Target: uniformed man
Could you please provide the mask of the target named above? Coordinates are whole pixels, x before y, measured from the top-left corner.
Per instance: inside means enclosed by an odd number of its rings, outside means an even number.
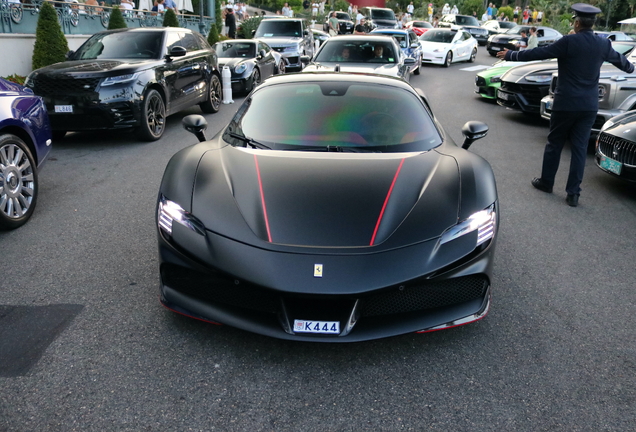
[[[598,86],[601,64],[606,61],[629,74],[634,71],[634,66],[622,55],[616,52],[608,39],[596,36],[592,30],[597,15],[601,10],[588,4],[578,3],[572,5],[575,34],[567,35],[551,45],[518,52],[505,50],[496,54],[500,58],[512,61],[527,61],[554,58],[558,59],[558,80],[555,92],[550,122],[550,131],[544,153],[541,177],[532,180],[532,186],[544,192],[551,193],[560,161],[560,155],[566,140],[570,139],[572,149],[569,175],[566,186],[567,204],[574,207],[578,204],[586,158],[587,149],[592,127],[598,111]]]

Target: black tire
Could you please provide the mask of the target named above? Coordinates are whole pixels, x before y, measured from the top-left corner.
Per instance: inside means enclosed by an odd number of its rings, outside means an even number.
[[[468,61],[471,63],[475,62],[476,57],[477,53],[477,48],[475,48],[471,54],[471,55]]]
[[[0,135],[0,230],[8,230],[15,229],[25,224],[32,215],[36,205],[38,188],[38,178],[35,161],[26,143],[17,136],[9,134]]]
[[[422,65],[422,61],[420,56],[419,63],[418,67],[412,72],[416,75],[420,75]]]
[[[67,132],[68,131],[63,130],[60,130],[56,131],[52,131],[52,138],[53,142],[57,142],[62,140],[65,136]]]
[[[249,88],[248,92],[252,90],[258,86],[261,82],[261,77],[260,72],[258,68],[254,68],[252,75],[251,84],[250,88]]]
[[[452,60],[453,54],[452,56],[452,51],[449,51],[446,56],[443,67],[448,67],[452,64]]]
[[[217,74],[213,74],[210,80],[208,91],[208,100],[200,104],[200,107],[203,112],[209,114],[217,113],[219,111],[222,101],[222,89],[221,82]]]
[[[276,75],[281,74],[285,74],[286,70],[286,64],[284,59],[281,59],[279,63],[276,67],[275,73]]]
[[[161,138],[165,130],[166,120],[166,111],[165,104],[161,95],[157,90],[151,89],[145,94],[144,98],[141,116],[141,123],[137,130],[137,135],[139,139],[146,141],[155,141]]]

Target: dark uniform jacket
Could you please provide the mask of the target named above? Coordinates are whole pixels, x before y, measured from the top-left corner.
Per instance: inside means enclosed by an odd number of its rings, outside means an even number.
[[[515,61],[526,61],[557,58],[558,62],[558,81],[554,96],[553,111],[598,111],[598,85],[600,73],[600,68],[603,62],[608,62],[625,72],[630,73],[634,72],[634,67],[625,57],[614,50],[609,39],[594,35],[593,29],[584,29],[575,34],[565,36],[549,46],[521,51],[508,51],[504,60]]]

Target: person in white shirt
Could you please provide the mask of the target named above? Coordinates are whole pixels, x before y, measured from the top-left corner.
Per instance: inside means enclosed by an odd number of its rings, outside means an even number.
[[[459,13],[458,10],[457,6],[455,4],[451,10],[451,14],[457,14]]]
[[[360,24],[360,20],[365,17],[364,16],[364,15],[359,12],[358,12],[356,16],[356,25]]]
[[[449,5],[450,4],[446,3],[443,8],[442,10],[442,14],[444,15],[449,14],[451,10]]]
[[[407,7],[407,11],[411,16],[414,12],[414,8],[413,1],[411,1],[409,5]]]
[[[487,13],[488,12],[484,12],[481,18],[482,21],[484,22],[489,20],[490,18]]]

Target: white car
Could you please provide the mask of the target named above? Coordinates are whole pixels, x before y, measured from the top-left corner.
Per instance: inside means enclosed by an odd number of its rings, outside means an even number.
[[[422,62],[425,63],[441,64],[448,68],[453,62],[464,61],[474,62],[477,52],[478,41],[470,35],[471,34],[464,30],[451,28],[453,29],[431,29],[418,38],[423,50]]]

